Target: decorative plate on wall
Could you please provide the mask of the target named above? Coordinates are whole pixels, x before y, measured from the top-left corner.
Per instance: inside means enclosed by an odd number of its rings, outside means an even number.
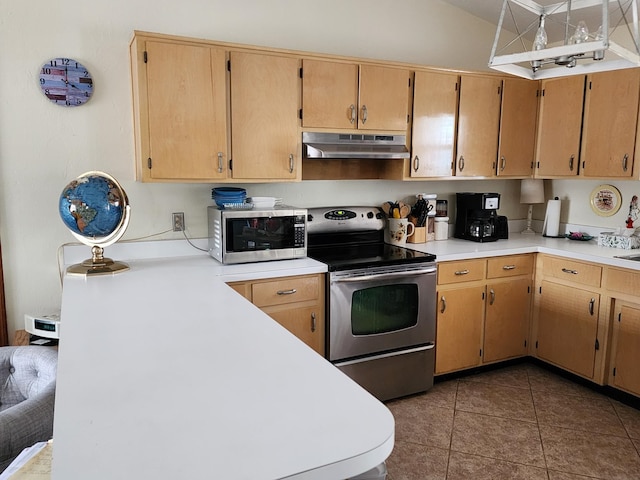
[[[611,216],[618,212],[621,206],[621,195],[618,189],[611,185],[603,184],[593,190],[590,195],[590,204],[593,211],[600,216]]]

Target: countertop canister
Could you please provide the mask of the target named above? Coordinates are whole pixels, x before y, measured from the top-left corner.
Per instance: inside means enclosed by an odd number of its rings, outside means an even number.
[[[448,240],[448,223],[449,217],[439,217],[435,216],[435,240]]]

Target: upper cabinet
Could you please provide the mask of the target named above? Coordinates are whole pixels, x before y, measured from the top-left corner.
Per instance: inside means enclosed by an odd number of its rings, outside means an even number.
[[[310,59],[304,59],[302,74],[303,78],[302,89],[302,128],[354,129],[365,130],[394,131],[406,131],[408,123],[409,99],[411,73],[408,69]]]
[[[495,175],[500,119],[501,95],[501,78],[493,76],[458,75],[450,73],[418,71],[415,75],[412,138],[412,155],[410,165],[410,177],[472,176],[491,177]]]
[[[502,81],[499,77],[462,75],[460,81],[460,95],[455,172],[456,176],[469,176],[492,177],[495,173],[498,148],[498,135],[500,123],[501,88]]]
[[[230,69],[231,131],[232,153],[231,170],[233,179],[264,180],[301,180],[301,138],[299,134],[298,113],[300,107],[299,72],[300,62],[297,58],[258,53],[232,52],[230,54]]]
[[[634,150],[637,129],[638,103],[640,88],[640,69],[622,70],[592,74],[587,77],[584,111],[584,126],[581,155],[581,175],[588,177],[632,177]]]
[[[458,84],[459,78],[457,74],[416,71],[414,82],[413,122],[412,131],[412,151],[410,171],[410,177],[446,177],[452,175],[452,168],[455,152],[455,141],[458,100]]]
[[[496,173],[498,177],[524,177],[531,176],[533,172],[535,149],[535,138],[538,101],[539,82],[516,78],[504,78],[502,89],[502,101],[498,158]]]
[[[131,50],[137,173],[138,181],[209,181],[213,182],[258,181],[288,181],[301,179],[301,152],[299,120],[300,96],[299,59],[293,56],[249,52],[166,36],[136,34],[131,45]]]
[[[631,178],[633,174],[633,164],[637,129],[638,107],[640,84],[640,68],[613,71],[543,80],[541,86],[542,92],[538,130],[535,176],[540,177],[562,177]]]
[[[226,71],[226,54],[224,50],[204,45],[184,44],[136,36],[131,49],[137,167],[137,178],[142,181],[193,180],[205,180],[218,181],[227,177],[228,146],[227,132]]]

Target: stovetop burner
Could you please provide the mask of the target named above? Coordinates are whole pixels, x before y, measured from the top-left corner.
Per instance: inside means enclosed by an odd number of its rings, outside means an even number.
[[[384,243],[384,229],[386,221],[383,213],[376,207],[353,207],[337,208],[328,207],[309,209],[308,228],[308,243],[307,256],[327,264],[329,271],[334,271],[382,266],[435,261],[435,255]]]

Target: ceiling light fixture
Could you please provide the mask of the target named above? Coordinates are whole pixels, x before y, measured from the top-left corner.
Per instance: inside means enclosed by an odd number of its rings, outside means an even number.
[[[638,27],[638,0],[569,0],[544,6],[532,0],[504,0],[489,61],[489,68],[529,79],[540,79],[636,67],[640,66],[640,37]]]

